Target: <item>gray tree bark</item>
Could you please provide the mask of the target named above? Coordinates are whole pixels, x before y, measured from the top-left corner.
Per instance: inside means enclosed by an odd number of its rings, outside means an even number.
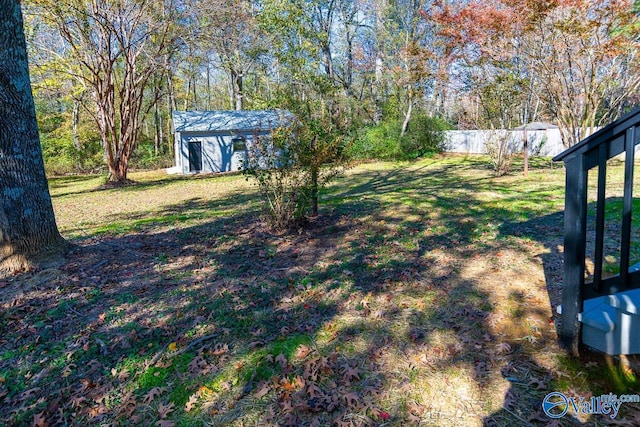
[[[19,0],[0,0],[0,273],[25,270],[37,264],[47,256],[61,253],[66,245],[57,228],[45,174],[30,81],[21,9]]]

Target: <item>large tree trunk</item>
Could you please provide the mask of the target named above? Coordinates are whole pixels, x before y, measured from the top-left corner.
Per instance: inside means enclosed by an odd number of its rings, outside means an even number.
[[[404,120],[402,125],[400,138],[401,137],[402,138],[406,133],[407,132],[409,123],[411,119],[413,107],[413,89],[409,87],[408,92],[408,105]]]
[[[31,89],[21,11],[19,0],[0,0],[0,271],[16,271],[27,269],[42,260],[44,256],[60,253],[65,246],[65,242],[58,232],[45,174]]]
[[[243,71],[241,70],[235,73],[235,110],[239,111],[243,110],[244,93],[243,80]]]

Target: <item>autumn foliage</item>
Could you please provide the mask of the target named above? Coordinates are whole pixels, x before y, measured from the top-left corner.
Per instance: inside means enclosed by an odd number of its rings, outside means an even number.
[[[617,117],[629,107],[630,95],[636,92],[640,84],[637,61],[638,39],[634,30],[638,24],[638,16],[630,2],[618,0],[611,1],[563,0],[550,1],[534,0],[523,1],[509,0],[475,0],[467,4],[438,2],[432,11],[424,16],[438,23],[439,31],[453,62],[465,69],[460,78],[470,81],[478,88],[508,76],[514,77],[516,89],[528,96],[523,96],[520,121],[532,121],[540,108],[551,120],[558,122],[566,146],[573,145],[602,125]],[[494,99],[482,99],[485,108]]]

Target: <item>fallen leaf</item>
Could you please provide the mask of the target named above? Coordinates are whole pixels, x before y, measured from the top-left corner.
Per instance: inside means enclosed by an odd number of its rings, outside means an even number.
[[[66,366],[65,367],[60,375],[64,378],[65,378],[71,375],[73,371],[74,368],[77,368],[77,365],[73,364],[70,364]]]
[[[20,401],[24,401],[30,399],[28,398],[34,397],[39,391],[40,393],[41,388],[37,387],[30,389],[20,394],[19,399]]]
[[[296,376],[293,378],[293,382],[299,390],[305,387],[306,383],[306,381],[300,376]]]
[[[342,376],[344,381],[348,384],[350,384],[352,380],[356,380],[355,379],[359,380],[360,378],[358,369],[350,366],[351,365],[343,365],[342,368]]]
[[[209,364],[207,360],[202,356],[197,356],[189,363],[188,368],[189,373],[193,376],[202,375],[210,373],[213,373],[217,371],[216,365]]]
[[[197,393],[192,395],[191,395],[185,405],[185,412],[190,412],[194,407],[198,400],[198,398]]]
[[[89,375],[98,371],[102,368],[102,363],[97,360],[93,359],[94,360],[89,361],[87,365],[88,369],[89,368],[85,374],[85,375]]]
[[[507,354],[511,352],[512,351],[512,347],[507,343],[502,342],[504,343],[498,343],[494,348],[492,352],[492,353],[496,355]]]
[[[49,423],[46,420],[44,415],[44,411],[37,414],[34,414],[33,423],[33,427],[48,427]]]
[[[528,422],[533,424],[534,421],[542,423],[544,423],[544,425],[548,425],[549,419],[549,417],[544,414],[542,410],[539,409],[528,417],[527,420]]]
[[[214,346],[214,348],[211,352],[212,355],[217,356],[223,355],[229,351],[229,347],[228,344],[221,344],[219,343]]]
[[[307,393],[311,399],[316,398],[323,397],[324,393],[320,387],[314,383],[310,383],[307,388]]]
[[[543,390],[547,388],[547,386],[544,382],[544,381],[538,378],[534,377],[528,382],[528,386],[536,389],[537,390]]]
[[[70,399],[72,408],[79,408],[82,404],[83,403],[87,401],[86,397],[82,396],[72,396]]]
[[[263,397],[268,394],[271,389],[270,385],[268,383],[264,382],[260,387],[260,383],[258,386],[258,390],[255,395],[256,400],[257,399],[261,399]]]
[[[146,394],[143,400],[144,404],[149,404],[152,402],[163,393],[167,389],[158,387],[154,387]]]
[[[295,355],[296,359],[300,360],[303,359],[308,356],[311,351],[311,350],[308,346],[304,345],[300,345],[297,349]]]
[[[212,394],[213,393],[211,389],[205,386],[201,386],[200,388],[199,386],[198,392],[197,392],[200,397],[205,397]]]
[[[175,352],[177,349],[177,343],[173,342],[171,342],[168,346],[168,350],[171,352]]]
[[[100,406],[92,407],[89,411],[89,415],[92,417],[97,417],[102,415],[107,412],[107,408],[102,405],[98,405]]]
[[[352,409],[358,408],[361,404],[360,395],[356,392],[352,392],[348,393],[343,396],[345,400],[348,407]]]
[[[284,400],[282,403],[281,409],[283,413],[290,413],[294,410],[290,400]]]
[[[286,379],[285,378],[282,382],[281,380],[282,388],[286,391],[290,391],[295,390],[296,387],[295,386],[290,380]]]
[[[318,378],[318,365],[317,360],[310,360],[305,363],[305,367],[303,375],[303,377],[312,381],[316,381]]]
[[[424,406],[419,404],[415,402],[410,402],[407,404],[407,408],[410,414],[412,414],[416,416],[421,416],[425,413],[426,409]]]
[[[174,403],[170,402],[167,406],[161,403],[158,406],[158,413],[161,419],[165,419],[170,413],[174,411],[175,407]]]
[[[134,397],[130,397],[121,404],[117,414],[118,417],[124,417],[132,421],[131,419],[133,415],[137,408],[137,403]]]

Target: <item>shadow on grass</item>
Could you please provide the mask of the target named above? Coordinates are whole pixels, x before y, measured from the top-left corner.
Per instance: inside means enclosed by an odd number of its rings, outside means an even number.
[[[634,375],[625,370],[624,364],[601,353],[584,348],[579,360],[560,352],[558,356],[558,360],[568,376],[585,378],[582,390],[576,390],[561,378],[551,376],[548,371],[531,361],[538,372],[545,372],[550,381],[549,386],[555,391],[570,391],[568,396],[589,399],[591,394],[597,396],[612,392],[618,395],[640,390]],[[546,288],[557,332],[559,333],[561,317],[557,315],[556,308],[562,303],[564,218],[564,212],[560,211],[522,222],[505,222],[500,229],[500,234],[506,238],[516,238],[524,242],[535,241],[546,249],[537,256],[544,270]],[[620,216],[622,202],[620,198],[612,197],[607,200],[607,220],[605,242],[605,278],[618,272],[611,268],[619,263],[620,225],[616,221]],[[525,386],[520,382],[515,382],[506,395],[503,409],[484,420],[485,426],[501,425],[496,419],[507,419],[516,416],[511,409],[516,399],[523,395],[522,390],[518,394],[518,388]],[[595,202],[588,205],[587,231],[588,237],[586,251],[588,261],[586,282],[592,281],[593,267],[589,266],[594,252],[595,220]],[[559,422],[563,425],[589,425],[593,422],[602,422],[611,421],[606,414],[589,417],[584,414],[580,415],[583,420],[589,419],[588,424],[583,424],[575,418],[576,414],[571,409]],[[545,419],[550,420],[540,411],[542,395],[538,394],[537,399],[531,403],[539,410],[534,419],[541,422]],[[640,241],[640,228],[635,220],[632,230],[632,241]],[[637,258],[639,254],[635,244],[632,248],[632,258]],[[622,408],[618,420],[624,416],[626,408]]]
[[[48,180],[53,199],[68,196],[107,191],[116,191],[125,192],[140,191],[155,188],[164,188],[182,182],[186,183],[201,180],[221,180],[230,179],[242,173],[240,172],[210,173],[189,175],[164,175],[158,171],[159,176],[147,177],[143,177],[138,180],[133,180],[129,183],[118,187],[104,185],[104,177],[101,175],[88,175],[57,177],[49,178]],[[93,185],[88,185],[94,181]]]
[[[514,388],[515,400],[490,416],[495,422],[516,423],[535,414],[534,406],[552,386],[550,375],[529,356],[549,344],[550,334],[530,332],[531,342],[503,334],[496,325],[515,325],[545,315],[544,302],[531,304],[526,293],[516,289],[502,302],[486,282],[486,276],[509,268],[500,263],[500,253],[508,249],[530,257],[530,250],[518,246],[527,239],[555,233],[556,213],[537,223],[540,209],[549,209],[549,187],[513,188],[508,180],[495,180],[478,171],[485,165],[472,160],[457,166],[445,160],[350,175],[348,189],[336,184],[326,192],[323,216],[298,233],[273,235],[261,227],[251,196],[236,195],[214,200],[193,200],[124,220],[120,236],[87,239],[55,279],[3,304],[0,366],[7,389],[0,420],[27,425],[40,412],[50,421],[78,425],[111,422],[137,424],[172,419],[184,425],[223,424],[329,425],[352,422],[359,426],[385,422],[401,425],[435,421],[472,424],[481,421],[473,415],[496,405],[488,396],[504,381],[539,386]],[[226,208],[240,204],[254,207],[235,215],[225,216]],[[517,319],[499,319],[504,306],[513,309]],[[480,195],[481,191],[496,194],[496,200]],[[546,264],[555,262],[556,253],[550,252]],[[546,281],[555,280],[555,269],[551,269]],[[57,395],[53,403],[41,397]],[[191,218],[199,223],[184,226]]]

